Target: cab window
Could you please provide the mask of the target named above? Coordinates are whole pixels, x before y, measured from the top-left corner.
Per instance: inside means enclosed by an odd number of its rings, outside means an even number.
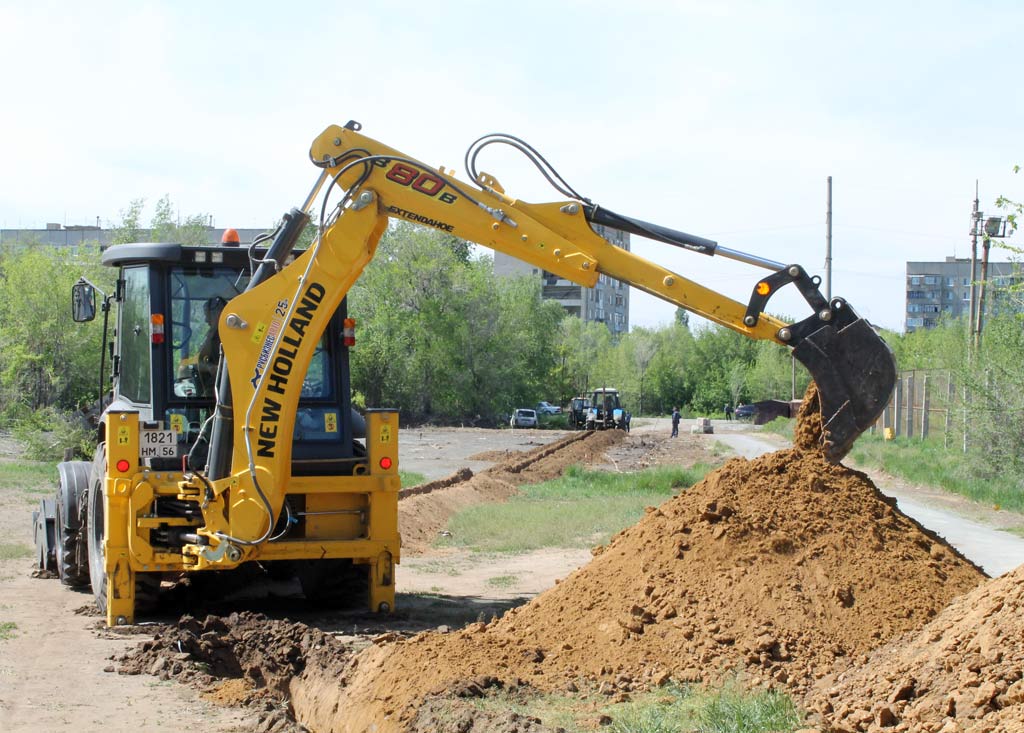
[[[120,311],[120,337],[121,349],[119,391],[122,397],[135,404],[149,404],[151,399],[150,368],[151,358],[150,305],[148,269],[144,267],[124,268],[124,297]]]

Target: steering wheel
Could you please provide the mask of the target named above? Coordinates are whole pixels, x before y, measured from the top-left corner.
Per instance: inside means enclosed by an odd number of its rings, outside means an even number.
[[[172,321],[171,325],[172,333],[176,338],[172,338],[172,348],[179,350],[190,340],[192,333],[191,327],[186,322]]]

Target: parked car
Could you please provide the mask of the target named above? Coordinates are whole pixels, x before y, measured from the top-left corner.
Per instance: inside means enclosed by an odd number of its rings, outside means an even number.
[[[532,409],[520,408],[515,410],[511,418],[510,423],[511,427],[532,428],[538,427],[538,421],[537,412]]]
[[[542,401],[537,404],[536,409],[537,412],[542,415],[549,415],[560,414],[562,411],[562,407],[553,405],[545,401]]]
[[[734,416],[736,420],[753,420],[757,411],[757,407],[752,404],[738,405],[734,411]]]

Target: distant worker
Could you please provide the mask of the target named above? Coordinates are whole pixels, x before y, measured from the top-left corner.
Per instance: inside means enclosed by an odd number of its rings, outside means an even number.
[[[671,437],[678,437],[678,430],[681,417],[678,407],[674,407],[671,417],[672,424],[672,428]]]
[[[727,403],[724,408],[725,419],[728,421],[732,421],[733,409],[731,404]]]
[[[240,246],[240,239],[237,230],[233,228],[226,228],[222,235],[221,243],[226,246]]]

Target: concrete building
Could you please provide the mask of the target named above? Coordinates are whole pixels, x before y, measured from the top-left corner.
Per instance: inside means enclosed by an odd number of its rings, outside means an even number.
[[[944,262],[906,262],[906,331],[910,332],[922,328],[933,328],[941,318],[966,318],[970,311],[971,285],[971,262],[969,258],[947,257]],[[986,313],[995,313],[1012,305],[998,290],[1007,286],[1024,284],[1024,273],[1020,262],[988,262],[988,278],[989,284],[986,288]],[[975,280],[980,282],[981,274],[980,257],[976,266]]]
[[[9,250],[35,243],[47,245],[73,247],[88,243],[98,242],[103,247],[110,245],[115,231],[91,225],[73,225],[47,224],[46,229],[0,229],[0,250]],[[241,241],[243,245],[251,242],[255,236],[271,230],[265,229],[237,229]],[[220,241],[224,228],[206,227],[207,244],[216,244]],[[151,230],[141,229],[139,241],[149,241]]]
[[[604,323],[614,335],[623,334],[629,331],[629,285],[603,274],[594,288],[583,287],[506,254],[495,251],[494,256],[494,273],[500,276],[533,276],[542,280],[542,297],[546,300],[553,300],[561,304],[568,313],[589,321]],[[630,234],[598,225],[591,225],[596,232],[614,245],[629,251],[630,247]]]

